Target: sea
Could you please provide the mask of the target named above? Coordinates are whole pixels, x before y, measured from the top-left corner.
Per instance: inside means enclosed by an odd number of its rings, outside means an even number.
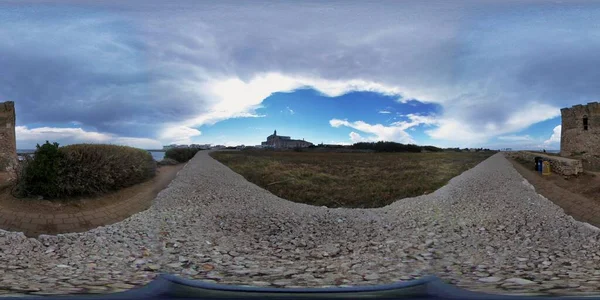
[[[23,155],[32,155],[35,153],[35,149],[17,149],[17,153],[19,154],[19,160],[21,160],[23,159]],[[165,154],[165,152],[163,151],[149,151],[152,156],[155,159],[153,160],[159,161],[163,159]]]

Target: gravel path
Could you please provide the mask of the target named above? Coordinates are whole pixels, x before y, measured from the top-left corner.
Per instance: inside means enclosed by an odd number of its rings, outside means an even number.
[[[0,293],[87,293],[125,290],[149,282],[161,271],[186,277],[230,284],[288,287],[383,284],[433,274],[468,289],[500,293],[600,293],[600,231],[594,227],[575,221],[554,204],[536,193],[501,154],[496,154],[474,168],[451,180],[448,185],[429,195],[405,199],[379,209],[333,209],[300,204],[281,199],[247,181],[210,157],[207,152],[200,152],[157,197],[151,208],[119,223],[82,233],[26,238],[23,234],[0,231]]]

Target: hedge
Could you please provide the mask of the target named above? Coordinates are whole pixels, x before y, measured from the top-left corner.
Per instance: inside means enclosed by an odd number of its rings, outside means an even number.
[[[165,153],[165,158],[168,158],[173,159],[180,163],[183,163],[188,161],[195,156],[195,154],[201,149],[195,148],[174,148],[167,150]]]
[[[50,199],[92,195],[98,195],[128,187],[145,181],[153,177],[156,172],[157,165],[150,153],[144,150],[126,146],[95,144],[79,144],[60,147],[58,143],[51,143],[47,141],[43,146],[38,145],[33,158],[25,160],[24,164],[20,169],[17,186],[18,193],[22,196],[41,196]]]

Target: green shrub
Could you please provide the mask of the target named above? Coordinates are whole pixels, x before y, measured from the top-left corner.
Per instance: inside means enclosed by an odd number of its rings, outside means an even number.
[[[134,185],[152,178],[155,174],[157,165],[150,153],[144,150],[125,146],[94,144],[81,144],[59,147],[58,143],[51,144],[47,141],[45,145],[38,146],[33,159],[24,161],[22,171],[19,177],[17,192],[22,196],[41,196],[51,199],[77,196],[98,195]]]
[[[63,154],[59,150],[59,144],[47,142],[42,145],[37,144],[34,159],[25,159],[18,179],[19,190],[28,194],[41,195],[49,197],[53,197],[60,194],[59,182],[60,170],[62,162],[64,158]]]
[[[173,159],[169,158],[165,158],[157,163],[161,166],[170,165],[175,165],[179,164],[179,162]]]
[[[442,152],[443,150],[444,149],[433,146],[422,146],[422,149],[426,151],[433,152]]]
[[[173,148],[168,150],[167,150],[165,154],[165,158],[168,158],[176,160],[178,162],[183,163],[188,161],[195,156],[195,154],[201,149],[195,148]]]

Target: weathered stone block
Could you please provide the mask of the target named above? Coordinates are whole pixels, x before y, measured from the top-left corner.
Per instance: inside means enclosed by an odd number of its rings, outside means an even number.
[[[0,103],[0,171],[8,171],[13,165],[17,163],[16,141],[15,128],[16,115],[13,101],[6,102]]]
[[[567,176],[576,175],[583,172],[583,165],[581,160],[548,155],[543,154],[524,151],[516,151],[514,152],[506,152],[506,155],[509,157],[522,159],[531,162],[531,167],[533,168],[535,164],[535,157],[543,157],[543,159],[550,162],[550,166],[551,172]]]

